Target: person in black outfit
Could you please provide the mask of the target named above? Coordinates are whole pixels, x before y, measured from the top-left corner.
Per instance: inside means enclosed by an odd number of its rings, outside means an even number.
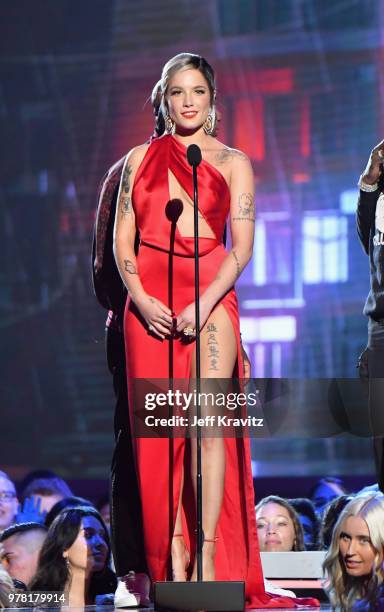
[[[372,431],[374,438],[374,451],[379,488],[384,492],[384,339],[384,178],[383,174],[384,144],[384,139],[372,150],[366,167],[358,183],[360,190],[357,208],[357,228],[359,237],[364,249],[370,260],[370,289],[363,312],[368,316],[368,342],[367,347],[360,357],[359,366],[360,377],[369,379],[369,413]]]
[[[114,419],[115,446],[111,466],[111,497],[110,502],[111,524],[111,541],[114,561],[117,576],[125,576],[132,572],[148,574],[144,548],[141,505],[134,459],[129,415],[123,321],[127,292],[116,266],[113,250],[113,235],[117,201],[121,175],[125,160],[125,155],[111,167],[101,180],[98,195],[98,201],[92,248],[92,276],[95,295],[101,305],[108,310],[106,325],[106,352],[108,367],[113,379],[113,384],[116,401]],[[150,140],[160,135],[164,130],[164,120],[160,109],[161,91],[155,88],[152,94],[152,104],[155,108],[156,126]],[[138,251],[140,238],[138,233],[135,240],[135,253]]]
[[[123,329],[123,315],[127,295],[117,270],[113,254],[113,229],[120,178],[125,157],[116,163],[106,174],[101,181],[98,200],[98,206],[93,240],[92,259],[93,263],[92,270],[94,291],[99,303],[108,310],[106,325],[106,351],[108,367],[113,379],[113,385],[116,399],[114,421],[115,446],[111,467],[111,536],[114,561],[117,575],[124,576],[130,571],[147,573],[142,531],[141,506],[133,455],[127,393],[125,351]]]

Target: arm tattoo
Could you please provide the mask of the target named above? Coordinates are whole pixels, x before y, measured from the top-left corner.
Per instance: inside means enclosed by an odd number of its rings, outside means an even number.
[[[124,259],[124,270],[130,274],[137,274],[137,271],[135,266],[132,261],[131,261],[128,259]]]
[[[127,164],[124,170],[123,176],[122,179],[122,189],[124,193],[128,194],[130,189],[130,176],[132,173],[132,167],[128,164]]]
[[[255,222],[255,210],[253,197],[252,193],[242,193],[239,197],[238,203],[238,207],[237,216],[232,217],[232,221],[249,221],[253,223]]]
[[[235,260],[236,264],[236,278],[238,278],[239,277],[241,272],[239,260],[236,253],[234,249],[233,248],[231,252]]]
[[[132,173],[132,166],[128,163],[125,168],[123,173],[121,187],[122,201],[120,211],[123,216],[127,214],[132,214],[132,203],[130,195],[129,197],[130,187],[130,177]]]
[[[236,158],[243,161],[247,161],[249,159],[248,158],[245,154],[240,151],[234,149],[228,148],[223,148],[225,149],[221,149],[216,155],[215,158],[217,162],[217,163],[222,164],[234,158]]]
[[[132,212],[132,202],[130,197],[125,197],[127,198],[123,198],[120,210],[121,214],[124,216],[127,214],[131,214]]]

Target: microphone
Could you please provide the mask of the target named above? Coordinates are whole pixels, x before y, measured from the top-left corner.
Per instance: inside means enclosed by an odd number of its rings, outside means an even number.
[[[179,199],[171,199],[167,204],[165,210],[166,215],[167,219],[171,222],[176,223],[183,211],[183,202]]]
[[[196,167],[199,165],[202,160],[202,157],[201,150],[198,145],[194,144],[192,144],[188,146],[187,151],[187,158],[188,162],[191,166]]]

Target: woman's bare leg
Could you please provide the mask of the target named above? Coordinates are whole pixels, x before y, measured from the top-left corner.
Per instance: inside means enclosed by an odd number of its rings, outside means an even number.
[[[190,557],[184,541],[182,522],[182,515],[181,511],[182,505],[182,499],[184,479],[184,470],[182,474],[180,491],[178,507],[175,524],[171,547],[172,565],[173,581],[186,581],[186,572]]]
[[[215,437],[203,437],[201,442],[202,454],[202,484],[203,506],[203,528],[205,540],[203,546],[203,580],[215,580],[215,570],[214,563],[216,530],[221,510],[224,492],[225,464],[225,447],[222,435]],[[237,356],[236,339],[232,324],[224,306],[220,305],[210,316],[201,333],[201,375],[202,379],[232,378],[233,371]],[[191,439],[191,461],[192,477],[196,494],[196,438]],[[191,580],[197,580],[197,564],[196,559]],[[195,378],[195,358],[193,357],[192,364],[191,377]],[[208,413],[212,414],[216,411],[211,409]],[[204,406],[202,406],[202,416],[204,416]]]

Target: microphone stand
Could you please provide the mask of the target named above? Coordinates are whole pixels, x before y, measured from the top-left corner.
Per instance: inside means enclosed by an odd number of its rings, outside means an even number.
[[[197,167],[202,159],[200,150],[196,145],[192,145],[187,149],[188,162],[192,165],[194,194],[194,260],[195,282],[195,318],[196,340],[196,389],[198,401],[196,408],[197,423],[196,434],[197,456],[196,490],[197,522],[197,581],[203,581],[202,556],[202,551],[204,538],[202,522],[202,463],[201,440],[201,426],[199,425],[201,416],[200,396],[201,388],[201,365],[200,342],[200,313],[199,302],[200,298],[199,283],[199,246],[198,223],[198,192]],[[191,147],[196,147],[195,151],[195,155],[188,155]]]
[[[197,565],[197,582],[154,582],[154,594],[155,610],[167,611],[172,610],[235,612],[243,612],[245,604],[245,583],[240,581],[203,581],[202,556],[202,551],[204,539],[202,515],[202,464],[201,441],[201,427],[198,422],[201,417],[200,397],[201,381],[200,342],[199,275],[198,196],[197,166],[202,162],[201,149],[194,143],[187,148],[188,163],[192,166],[194,201],[194,260],[195,282],[195,319],[196,341],[196,388],[198,401],[196,407],[197,425],[196,429],[197,449],[196,497],[197,529],[197,545],[196,549]]]

